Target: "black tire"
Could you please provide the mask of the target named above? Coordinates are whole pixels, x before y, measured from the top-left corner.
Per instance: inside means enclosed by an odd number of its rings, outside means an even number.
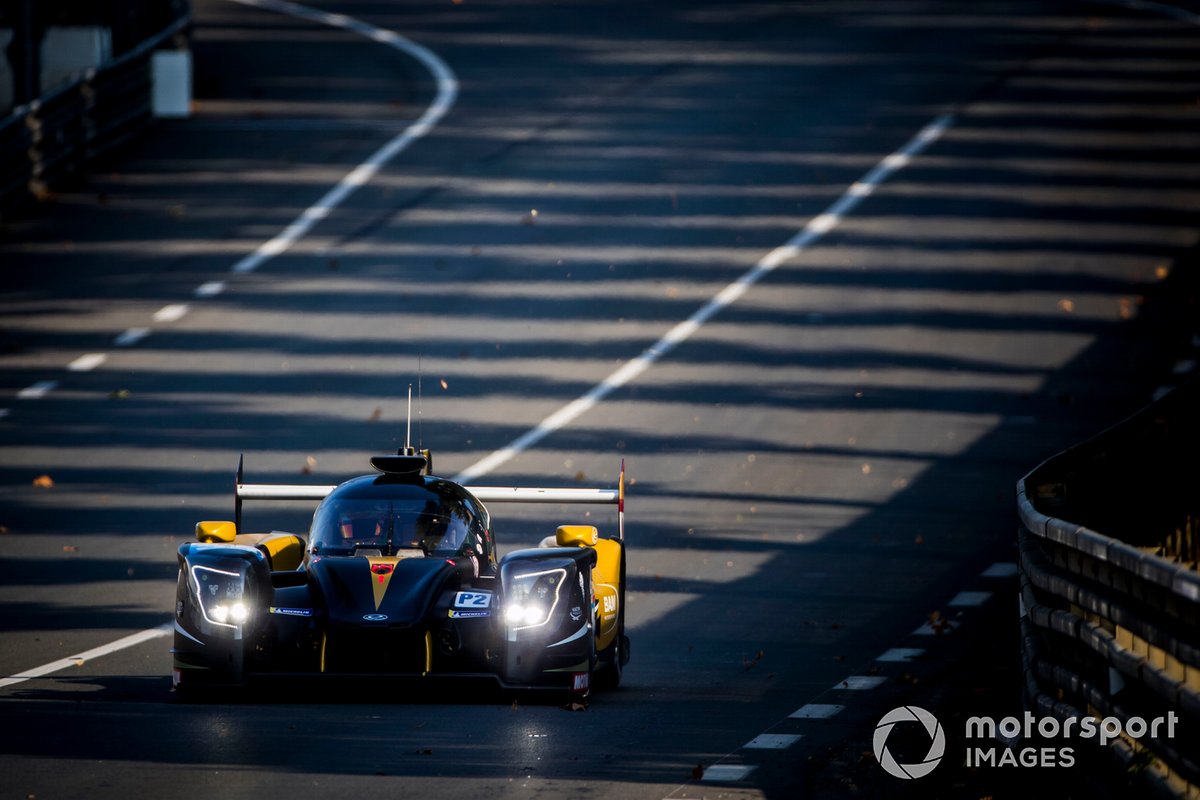
[[[628,660],[628,649],[629,641],[622,630],[601,658],[595,674],[595,681],[598,689],[610,690],[618,688],[621,681],[624,665]]]

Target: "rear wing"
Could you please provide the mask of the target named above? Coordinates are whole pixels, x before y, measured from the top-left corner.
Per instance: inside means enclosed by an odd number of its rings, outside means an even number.
[[[468,486],[462,487],[482,503],[580,504],[616,505],[618,512],[618,540],[624,542],[624,505],[625,465],[622,459],[617,489],[569,488],[536,488],[522,487]],[[243,466],[240,459],[235,484],[235,523],[237,531],[241,531],[242,504],[244,500],[323,500],[337,485],[265,484],[243,483]]]

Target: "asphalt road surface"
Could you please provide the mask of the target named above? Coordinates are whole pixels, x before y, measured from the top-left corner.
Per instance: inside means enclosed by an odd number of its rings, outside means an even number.
[[[869,752],[872,729],[889,708],[918,702],[940,713],[1019,713],[1014,482],[1048,456],[1115,423],[1182,378],[1196,352],[1195,251],[1200,225],[1200,28],[1192,16],[1082,2],[618,2],[321,0],[325,21],[223,0],[195,0],[195,114],[159,124],[134,146],[0,227],[0,675],[0,790],[2,798],[544,797],[605,798],[1037,796],[1037,787],[1087,776],[942,767],[922,784],[887,777]],[[408,386],[421,390],[414,432],[445,476],[465,473],[493,485],[612,486],[622,458],[628,466],[629,619],[633,655],[621,687],[577,711],[498,694],[396,685],[349,687],[273,686],[245,697],[186,704],[170,693],[169,635],[178,548],[200,519],[229,519],[238,454],[251,481],[337,483],[403,442]],[[503,549],[529,545],[586,510],[493,508]],[[311,506],[252,506],[250,525],[304,532]],[[587,519],[611,531],[614,514],[595,511]]]

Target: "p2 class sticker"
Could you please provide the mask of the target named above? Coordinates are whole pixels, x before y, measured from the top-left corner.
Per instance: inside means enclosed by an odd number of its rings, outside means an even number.
[[[454,608],[458,609],[481,610],[489,609],[492,596],[492,592],[480,591],[475,592],[461,591],[456,593],[454,600]]]

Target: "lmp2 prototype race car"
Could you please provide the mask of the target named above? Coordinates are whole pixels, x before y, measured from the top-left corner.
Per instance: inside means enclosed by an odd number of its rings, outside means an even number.
[[[335,486],[244,484],[239,463],[235,492],[235,520],[198,522],[196,540],[179,546],[172,685],[182,692],[194,687],[240,685],[259,675],[415,676],[486,677],[507,688],[556,690],[568,697],[585,698],[594,686],[616,686],[630,653],[625,631],[624,464],[616,490],[467,487],[430,474],[430,454],[407,446],[396,454],[370,459],[377,473],[354,478]],[[518,550],[498,559],[491,518],[485,503],[584,503],[617,505],[617,535],[603,539],[592,525],[563,525],[534,548]],[[288,533],[242,533],[243,500],[319,500],[307,539]]]

